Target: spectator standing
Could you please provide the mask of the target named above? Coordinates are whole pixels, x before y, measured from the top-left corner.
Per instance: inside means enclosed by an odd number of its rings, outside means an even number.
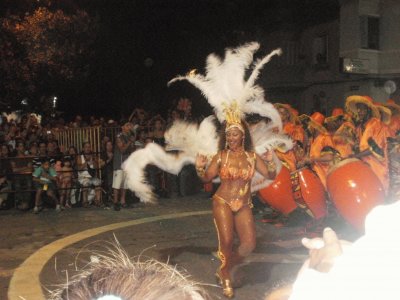
[[[164,134],[165,132],[165,121],[159,116],[157,116],[153,121],[152,131],[149,134],[153,141],[161,146],[164,146],[165,142]]]
[[[166,183],[165,174],[162,170],[155,166],[149,164],[146,168],[147,177],[150,183],[154,188],[156,194],[162,197],[168,196],[166,189]],[[152,130],[149,135],[146,139],[145,146],[150,142],[158,143],[161,147],[165,145],[165,140],[164,136],[165,130],[165,121],[158,115],[153,119]]]
[[[14,188],[16,191],[15,196],[15,200],[18,204],[20,209],[25,209],[29,208],[30,202],[30,196],[31,180],[32,164],[29,156],[25,155],[25,147],[23,142],[19,141],[17,144],[17,153],[15,157],[11,162],[12,172],[13,170],[13,178]]]
[[[70,199],[72,185],[73,179],[73,172],[72,165],[71,160],[72,162],[72,157],[68,156],[65,156],[63,160],[62,165],[61,171],[59,175],[59,184],[60,188],[61,188],[59,192],[60,196],[60,200],[61,208],[71,208]]]
[[[125,175],[122,169],[122,164],[128,157],[132,152],[134,148],[132,141],[130,137],[131,127],[131,123],[127,123],[122,126],[122,132],[117,136],[116,141],[116,146],[114,150],[113,163],[113,182],[112,186],[113,190],[113,198],[114,208],[116,211],[120,210],[120,207],[127,207],[126,200],[126,188]]]
[[[140,149],[144,148],[146,143],[147,133],[144,129],[140,129],[137,134],[137,138],[135,142],[134,143],[136,149]]]
[[[11,190],[11,186],[10,175],[12,172],[9,155],[9,149],[7,145],[3,144],[2,146],[1,144],[0,159],[0,209],[1,209],[7,206],[7,201],[9,198],[9,193],[4,193],[6,192],[10,190]]]
[[[111,197],[112,193],[113,173],[113,165],[114,149],[113,144],[109,139],[105,144],[104,150],[102,151],[101,156],[102,161],[104,161],[103,174],[104,187],[107,193]]]

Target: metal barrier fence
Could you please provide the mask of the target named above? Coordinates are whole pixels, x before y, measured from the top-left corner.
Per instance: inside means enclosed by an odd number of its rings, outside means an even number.
[[[84,142],[88,142],[91,144],[93,152],[100,152],[102,149],[102,139],[107,135],[114,144],[116,135],[120,132],[120,127],[101,127],[96,127],[70,128],[54,132],[55,137],[58,141],[59,145],[64,147],[65,150],[72,146],[76,147],[78,153],[80,153]]]

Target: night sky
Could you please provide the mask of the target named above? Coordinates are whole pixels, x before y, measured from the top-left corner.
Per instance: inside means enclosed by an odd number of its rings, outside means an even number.
[[[282,28],[302,28],[314,24],[329,21],[338,17],[339,11],[338,0],[174,0],[74,0],[55,1],[61,8],[68,3],[68,7],[74,6],[83,8],[91,14],[100,16],[99,34],[95,47],[95,57],[88,81],[80,86],[73,87],[61,97],[61,108],[68,110],[77,109],[87,113],[91,110],[96,113],[120,116],[119,113],[129,114],[134,107],[142,106],[151,110],[162,112],[179,96],[186,96],[197,99],[201,94],[188,84],[180,83],[168,89],[166,83],[177,74],[183,74],[193,68],[201,69],[204,65],[206,56],[212,52],[223,53],[224,48],[237,46],[243,43],[255,40],[264,33]],[[13,1],[7,1],[9,6]]]

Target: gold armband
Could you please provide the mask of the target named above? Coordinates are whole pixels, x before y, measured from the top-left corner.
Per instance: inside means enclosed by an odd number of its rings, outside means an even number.
[[[203,177],[205,174],[205,169],[204,167],[198,168],[200,167],[196,167],[196,172],[199,177]]]

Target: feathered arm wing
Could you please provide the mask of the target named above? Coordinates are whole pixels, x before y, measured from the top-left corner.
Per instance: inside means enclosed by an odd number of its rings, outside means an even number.
[[[268,149],[274,150],[278,148],[280,151],[285,150],[287,151],[293,147],[293,143],[290,137],[283,134],[274,134],[270,125],[264,122],[260,122],[250,128],[250,134],[251,134],[255,150],[257,154],[262,155]],[[268,186],[274,182],[274,180],[267,179],[257,172],[256,172],[252,180],[251,185],[251,189],[253,193]],[[273,159],[277,167],[277,175],[281,171],[282,163],[279,159],[274,152],[273,155]]]
[[[156,203],[156,196],[152,191],[152,187],[146,182],[145,173],[145,168],[148,164],[152,164],[167,172],[174,174],[178,174],[185,164],[194,163],[195,158],[184,154],[177,155],[168,153],[160,146],[154,143],[150,143],[144,148],[133,152],[123,164],[123,170],[126,172],[128,188],[135,192],[136,196],[139,197],[142,202],[147,203]]]
[[[212,156],[216,154],[218,150],[218,137],[213,116],[209,116],[203,120],[199,127],[197,124],[181,121],[176,122],[165,132],[166,148],[170,150],[179,151],[179,154],[172,154],[167,152],[160,146],[151,142],[143,149],[138,150],[131,154],[129,158],[124,163],[123,167],[126,172],[128,187],[139,197],[142,202],[149,203],[156,202],[156,197],[152,191],[152,187],[146,182],[145,173],[145,168],[149,163],[169,173],[176,174],[180,172],[184,165],[194,163],[197,152],[208,156]]]

